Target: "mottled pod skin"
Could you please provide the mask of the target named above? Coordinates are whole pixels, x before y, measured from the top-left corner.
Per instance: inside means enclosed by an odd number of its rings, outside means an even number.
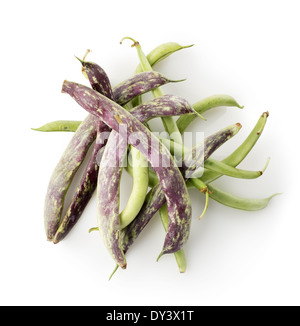
[[[98,224],[100,233],[106,247],[117,264],[123,268],[126,268],[126,260],[120,244],[120,227],[119,204],[119,184],[122,172],[122,164],[126,156],[127,147],[126,138],[122,138],[118,132],[113,130],[110,135],[103,154],[98,176],[97,198],[98,212]],[[174,95],[166,95],[152,100],[147,103],[139,105],[130,112],[136,119],[143,123],[154,117],[171,116],[175,116],[185,114],[193,114],[194,110],[185,99]],[[116,162],[113,166],[112,161]]]
[[[102,135],[110,131],[110,129],[102,120],[98,119],[97,134],[92,154],[83,175],[70,204],[64,216],[61,221],[58,229],[53,239],[53,243],[57,243],[63,239],[70,231],[81,216],[85,208],[93,194],[96,187],[99,167],[97,160],[98,151],[106,145],[106,139],[102,139]],[[81,61],[83,69],[87,76],[93,89],[112,100],[112,88],[108,77],[105,71],[98,65],[96,63]]]
[[[194,146],[190,151],[190,152],[185,155],[183,162],[182,171],[185,171],[184,176],[187,180],[192,177],[199,167],[203,167],[203,163],[207,160],[208,156],[211,153],[216,150],[219,146],[225,142],[237,133],[241,129],[241,124],[237,123],[227,127],[210,136],[205,139],[205,143],[201,150],[198,149],[199,145]],[[203,160],[204,157],[204,162]]]
[[[120,267],[125,268],[126,266],[126,260],[124,254],[119,245],[120,239],[120,220],[119,216],[120,180],[122,172],[122,162],[127,150],[127,143],[119,135],[116,131],[112,131],[110,135],[102,157],[101,163],[98,176],[97,199],[97,211],[98,225],[101,237],[108,251],[112,257]],[[116,164],[111,164],[114,159]]]
[[[145,126],[119,105],[85,86],[75,83],[65,81],[63,84],[62,92],[67,93],[80,105],[89,112],[96,115],[114,130],[118,132],[120,121],[127,126],[127,140],[130,145],[136,147],[135,143],[131,142],[129,133],[140,132],[139,139],[140,143],[138,149],[145,156],[152,166],[157,175],[165,196],[168,208],[169,222],[169,227],[161,255],[167,253],[176,252],[181,248],[188,238],[191,220],[191,204],[188,192],[184,180],[171,155],[166,147],[160,143],[158,139],[152,135],[150,131]],[[168,161],[168,167],[154,165],[153,158],[161,157],[164,160]],[[152,146],[148,146],[151,142]],[[171,237],[167,236],[171,233]]]
[[[98,119],[94,115],[89,115],[80,125],[72,138],[51,176],[46,195],[44,210],[44,219],[46,235],[48,240],[52,240],[59,226],[64,202],[65,195],[75,174],[83,160],[90,146],[93,142],[96,136]]]
[[[113,93],[109,78],[108,77],[106,73],[103,69],[103,68],[98,65],[95,63],[91,62],[81,61],[83,69],[83,70],[86,74],[93,89],[103,95],[111,99],[113,98]]]
[[[113,98],[118,104],[123,105],[127,103],[134,98],[139,95],[141,95],[158,87],[166,84],[172,82],[176,82],[178,81],[173,81],[167,78],[159,72],[150,71],[148,72],[142,72],[135,75],[127,80],[116,86],[113,90]]]
[[[138,215],[126,228],[121,231],[121,235],[122,247],[124,254],[126,253],[129,248],[137,238],[144,228],[159,209],[165,204],[166,200],[162,189],[160,184],[156,184],[152,189],[147,195],[146,199]],[[204,139],[204,152],[202,156],[204,163],[209,157],[209,156],[223,144],[237,133],[241,126],[240,124],[235,124],[237,125],[230,126]],[[175,232],[170,232],[167,236],[177,233]]]
[[[103,147],[106,143],[106,139],[102,139],[103,132],[107,132],[108,127],[100,120],[97,124],[97,134],[91,157],[87,165],[83,175],[77,187],[76,192],[64,216],[61,221],[59,226],[52,240],[55,244],[64,239],[78,221],[92,196],[95,190],[97,184],[98,172],[99,168],[97,160],[98,153]]]
[[[148,102],[140,105],[132,109],[130,113],[138,120],[143,123],[144,123],[151,119],[156,117],[171,116],[177,116],[194,114],[194,110],[187,100],[179,96],[174,95],[170,94],[167,94],[160,97],[155,98]]]

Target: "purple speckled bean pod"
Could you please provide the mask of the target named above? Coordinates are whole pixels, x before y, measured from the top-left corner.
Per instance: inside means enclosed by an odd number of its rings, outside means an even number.
[[[78,221],[92,196],[95,190],[97,182],[99,166],[97,161],[98,153],[105,145],[107,136],[105,134],[108,128],[100,119],[98,122],[98,127],[97,134],[92,154],[82,177],[70,204],[63,218],[62,219],[53,239],[53,243],[57,243],[64,239]]]
[[[97,64],[92,62],[88,62],[79,60],[82,64],[82,68],[83,70],[86,74],[93,89],[103,95],[109,98],[109,99],[113,99],[113,92],[110,81],[105,71]]]
[[[62,220],[58,229],[53,239],[53,243],[57,243],[67,235],[76,223],[82,214],[82,213],[89,201],[95,189],[97,182],[98,169],[99,169],[97,162],[97,155],[100,149],[104,146],[106,142],[102,135],[105,137],[105,133],[110,132],[110,128],[101,120],[99,118],[98,122],[97,135],[92,154],[72,201]],[[91,85],[94,90],[111,99],[112,97],[112,88],[108,77],[105,71],[97,64],[80,60],[84,71],[88,77]]]
[[[62,93],[68,93],[81,106],[89,112],[96,115],[114,130],[118,132],[120,123],[127,125],[127,142],[135,147],[136,145],[129,137],[131,133],[139,132],[139,139],[140,143],[138,149],[150,163],[156,173],[166,198],[169,218],[169,226],[161,254],[160,256],[166,253],[172,253],[178,251],[188,239],[191,221],[191,203],[185,182],[181,174],[167,148],[158,141],[145,126],[119,105],[91,89],[85,86],[67,81],[64,81],[62,89]],[[168,162],[168,168],[162,165],[156,166],[154,160],[159,157]]]
[[[98,119],[97,122],[97,131],[95,135],[93,135],[96,139],[91,157],[71,202],[63,218],[61,219],[62,210],[55,212],[50,215],[48,211],[49,207],[47,204],[47,212],[45,209],[45,220],[50,221],[54,218],[56,222],[50,237],[47,238],[53,241],[53,243],[57,243],[67,235],[81,216],[84,209],[88,203],[95,189],[97,183],[98,165],[96,161],[98,151],[105,145],[105,141],[102,139],[102,135],[111,130],[102,120]],[[82,64],[83,69],[89,78],[91,85],[95,91],[97,91],[107,97],[112,98],[112,91],[109,79],[105,71],[97,64],[80,60]],[[64,198],[68,187],[61,188],[61,184],[56,182],[51,182],[48,188],[53,190],[58,189],[62,189],[62,192],[58,195],[57,199]],[[61,180],[64,181],[70,185],[71,180],[64,179],[64,173],[59,173]],[[47,193],[46,199],[46,203],[51,202],[52,198],[52,193]],[[70,163],[69,168],[75,175],[76,171]],[[80,157],[78,164],[81,164],[85,156],[86,155]],[[76,148],[74,148],[72,154],[76,157]],[[57,166],[61,166],[61,160]],[[95,117],[90,116],[94,121]],[[62,159],[67,159],[64,155]],[[56,173],[52,174],[56,177]],[[54,235],[53,234],[56,228],[56,231]],[[67,147],[71,149],[73,147]],[[61,208],[63,207],[63,202]]]
[[[130,112],[136,119],[143,123],[144,123],[151,119],[156,117],[171,116],[179,116],[189,114],[195,114],[195,111],[186,99],[182,98],[182,97],[170,94],[167,94],[160,97],[155,98],[148,102],[140,105],[132,109]]]
[[[125,257],[119,245],[119,231],[120,227],[119,210],[120,186],[120,180],[122,172],[122,159],[124,158],[127,148],[127,143],[121,138],[117,132],[112,131],[105,147],[100,166],[98,176],[97,199],[97,209],[98,225],[101,236],[106,247],[109,252],[118,265],[125,269],[126,263]]]
[[[177,81],[171,80],[167,78],[159,72],[150,71],[148,72],[142,72],[135,75],[127,80],[116,86],[113,90],[113,97],[116,102],[121,105],[124,105],[137,96],[153,90],[153,89],[171,82],[178,82],[181,80]]]
[[[113,130],[111,133],[104,151],[98,175],[97,200],[98,210],[98,225],[100,233],[106,247],[117,264],[123,268],[126,266],[126,260],[120,244],[120,227],[119,204],[119,184],[122,172],[122,164],[126,155],[127,146],[126,137],[122,137],[118,132]],[[132,110],[131,114],[143,124],[150,119],[155,117],[170,116],[174,116],[186,114],[192,114],[195,112],[186,100],[180,97],[172,95],[164,95],[164,96],[154,99],[144,104],[139,105]]]
[[[121,236],[122,248],[125,255],[129,248],[137,238],[142,231],[151,219],[160,208],[165,204],[166,200],[162,189],[160,184],[158,182],[147,195],[144,203],[139,213],[135,219],[125,228],[121,232]],[[198,157],[202,157],[204,163],[209,157],[209,156],[223,144],[237,133],[241,127],[240,123],[223,129],[204,139],[204,147],[200,146],[204,149],[203,155]]]
[[[96,136],[98,119],[94,115],[89,115],[80,125],[73,136],[51,176],[46,195],[44,209],[44,220],[46,235],[48,240],[52,240],[59,226],[60,221],[63,208],[64,200],[67,191],[73,178],[84,159],[89,148],[93,142]]]
[[[200,167],[201,173],[203,172],[202,168],[204,167],[204,162],[208,159],[207,153],[211,153],[216,150],[219,146],[225,142],[237,133],[240,129],[242,127],[240,123],[237,123],[230,126],[226,127],[214,134],[206,138],[204,146],[199,145],[200,149],[199,150],[198,145],[194,146],[188,153],[185,153],[181,170],[184,171],[184,175],[185,179],[187,179],[195,177],[195,174]]]

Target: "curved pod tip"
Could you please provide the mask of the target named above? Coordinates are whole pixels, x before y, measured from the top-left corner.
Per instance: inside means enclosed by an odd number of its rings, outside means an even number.
[[[193,47],[195,44],[191,44],[186,46],[181,46],[182,49]]]
[[[81,59],[75,55],[75,58],[79,60],[82,64],[82,66],[85,62],[85,60],[87,56],[91,51],[90,49],[87,49],[85,55],[84,54],[83,59]]]
[[[158,261],[164,254],[164,252],[163,249],[157,258],[156,260],[158,263]]]
[[[207,121],[207,119],[200,114],[200,113],[195,110],[194,111],[193,115],[194,114],[195,114],[201,119],[205,121]]]
[[[270,200],[274,197],[279,195],[283,195],[283,193],[276,193],[267,198]]]
[[[88,77],[86,73],[84,68],[85,66],[85,60],[87,56],[91,51],[92,50],[88,49],[87,50],[84,56],[83,55],[83,59],[78,58],[80,57],[75,56],[75,58],[79,60],[82,65],[82,69],[81,70],[83,75],[87,80],[88,78]]]
[[[176,80],[169,80],[170,82],[175,83],[186,81],[186,78],[182,79]]]
[[[75,55],[74,55],[77,60],[80,61],[80,62],[83,66],[84,62],[84,61]]]
[[[270,161],[270,157],[268,157],[264,167],[261,172],[262,175],[266,170],[268,166]]]
[[[264,208],[265,208],[273,198],[279,195],[282,195],[284,193],[275,193],[270,196],[266,198],[266,202],[265,207],[261,207]]]

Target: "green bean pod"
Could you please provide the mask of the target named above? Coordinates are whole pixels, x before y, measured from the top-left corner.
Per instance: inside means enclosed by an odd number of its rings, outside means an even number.
[[[228,95],[224,95],[218,94],[220,95],[214,95],[201,100],[192,105],[194,109],[198,114],[202,114],[208,110],[214,108],[223,106],[243,108],[243,106],[240,106],[234,98]],[[181,134],[182,133],[186,130],[186,129],[191,123],[191,122],[197,118],[197,114],[193,114],[195,115],[183,116],[178,118],[176,122],[178,128]]]
[[[247,198],[243,198],[238,196],[236,196],[218,188],[212,185],[208,185],[208,188],[210,192],[210,198],[211,198],[220,203],[226,206],[228,206],[236,209],[248,211],[253,211],[260,210],[266,207],[274,196],[279,195],[279,193],[274,194],[269,197],[260,199]]]
[[[148,188],[149,183],[148,168],[148,162],[144,156],[135,148],[132,146],[130,146],[130,153],[133,164],[132,175],[133,179],[133,183],[132,190],[126,205],[120,215],[120,229],[122,229],[128,225],[137,215],[141,208],[146,196]]]
[[[243,143],[231,154],[222,161],[224,163],[231,166],[235,167],[242,162],[254,146],[260,137],[264,129],[269,113],[265,111],[260,117],[256,124]],[[201,179],[206,184],[211,182],[217,179],[223,175],[213,171],[205,171]]]
[[[155,173],[151,167],[148,167],[149,186],[151,188],[152,188],[158,183],[158,181],[157,177]],[[126,165],[126,170],[129,174],[132,178],[133,177],[135,168],[133,164],[132,160],[130,160],[130,155],[128,155],[127,166]]]
[[[205,162],[204,167],[209,170],[228,176],[236,178],[247,179],[254,179],[260,177],[263,173],[268,163],[268,160],[266,165],[263,170],[259,171],[254,171],[239,169],[236,168],[211,158]]]
[[[66,120],[58,120],[47,123],[38,128],[31,128],[32,130],[44,132],[59,132],[63,131],[68,132],[75,132],[78,128],[82,121]]]
[[[147,55],[147,59],[151,66],[153,66],[162,60],[166,58],[172,54],[182,49],[188,48],[193,46],[193,44],[191,45],[186,46],[182,46],[175,42],[168,42],[160,45],[155,48]],[[140,64],[139,64],[136,69],[136,73],[144,71],[143,70],[142,65]]]

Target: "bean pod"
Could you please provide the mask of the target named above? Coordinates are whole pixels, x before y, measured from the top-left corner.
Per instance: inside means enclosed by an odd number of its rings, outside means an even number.
[[[58,121],[53,121],[46,124],[38,128],[31,128],[32,130],[46,132],[58,132],[62,131],[67,132],[75,132],[78,128],[82,121],[62,120],[56,120]]]
[[[64,202],[65,195],[77,170],[83,161],[88,150],[95,138],[97,133],[97,127],[98,119],[92,115],[89,115],[81,124],[75,133],[63,154],[60,160],[52,174],[48,187],[45,200],[44,211],[44,220],[47,240],[52,240],[59,226]]]
[[[112,131],[107,144],[105,148],[99,172],[98,181],[98,190],[97,194],[98,204],[98,224],[101,235],[108,250],[119,266],[125,268],[126,264],[126,260],[119,243],[119,235],[121,227],[128,225],[136,215],[129,215],[130,220],[125,220],[124,214],[119,215],[119,183],[121,176],[124,159],[126,151],[126,137],[122,138],[118,132]],[[177,96],[171,95],[166,95],[148,102],[137,107],[132,110],[130,113],[142,123],[147,121],[152,118],[160,116],[173,116],[185,114],[192,114],[194,111],[187,101]],[[144,200],[140,202],[136,201],[135,205],[139,206],[138,212]]]
[[[106,133],[110,132],[110,128],[105,123],[99,119],[97,123],[97,129],[96,138],[92,154],[82,177],[70,204],[64,216],[61,221],[53,239],[53,243],[57,243],[65,237],[75,225],[82,214],[92,195],[96,186],[98,170],[98,161],[97,163],[98,152],[102,149],[106,142],[105,137]],[[109,79],[103,68],[96,64],[91,62],[79,61],[82,63],[83,71],[89,79],[90,83],[94,90],[109,98],[112,98],[112,91]]]
[[[179,82],[183,80],[174,81],[176,80],[171,80],[167,78],[163,75],[161,73],[152,71],[142,72],[132,77],[125,81],[115,87],[113,91],[113,98],[119,105],[123,105],[127,103],[137,96],[143,94],[160,86],[173,82]]]

